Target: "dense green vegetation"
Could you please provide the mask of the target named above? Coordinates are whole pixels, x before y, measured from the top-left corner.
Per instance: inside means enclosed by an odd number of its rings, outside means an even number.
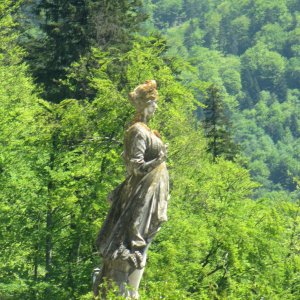
[[[0,234],[0,299],[91,299],[91,271],[101,263],[94,244],[96,236],[108,210],[107,195],[126,175],[121,157],[123,133],[131,121],[133,110],[127,100],[127,94],[138,84],[147,79],[157,79],[160,97],[159,109],[150,127],[158,129],[169,146],[169,167],[172,187],[168,221],[151,246],[147,268],[141,286],[141,299],[300,299],[300,201],[297,188],[299,183],[300,129],[299,43],[300,7],[297,1],[164,0],[158,1],[65,1],[58,0],[23,1],[3,0],[0,4]]]
[[[233,134],[248,160],[248,167],[256,181],[260,182],[264,186],[257,196],[261,196],[267,191],[295,191],[297,186],[294,178],[299,176],[300,167],[299,160],[299,112],[300,106],[299,99],[300,9],[298,1],[265,1],[197,0],[185,0],[179,1],[164,0],[160,1],[147,1],[147,10],[152,17],[144,26],[144,33],[148,34],[160,30],[166,34],[169,46],[168,54],[176,56],[180,56],[191,63],[198,71],[198,79],[214,83],[224,94],[224,101],[234,126]]]

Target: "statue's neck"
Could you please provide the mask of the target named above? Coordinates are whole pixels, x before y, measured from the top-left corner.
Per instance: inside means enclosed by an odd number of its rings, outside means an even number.
[[[135,118],[135,122],[141,122],[147,125],[149,120],[148,120],[147,116],[143,115],[145,114],[138,113]]]

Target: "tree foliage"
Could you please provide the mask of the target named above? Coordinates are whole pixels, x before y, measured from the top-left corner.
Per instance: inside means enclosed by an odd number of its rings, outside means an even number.
[[[259,0],[251,1],[212,0],[204,2],[200,1],[184,1],[180,8],[180,18],[174,23],[164,23],[166,17],[162,15],[157,1],[153,1],[154,7],[151,14],[158,16],[153,19],[156,26],[165,33],[170,47],[168,51],[169,55],[179,55],[185,57],[198,71],[198,77],[202,80],[216,84],[224,96],[224,101],[230,109],[229,117],[236,122],[234,137],[241,145],[252,166],[260,172],[252,171],[254,178],[264,185],[268,182],[265,187],[270,190],[284,189],[292,192],[297,187],[292,178],[297,174],[291,166],[299,155],[295,146],[291,146],[299,143],[297,132],[298,117],[290,116],[290,110],[285,108],[292,106],[294,110],[298,112],[299,102],[291,102],[291,98],[295,99],[293,95],[299,91],[299,16],[299,5],[294,1],[285,1],[269,2]],[[266,151],[274,158],[263,160],[260,152],[265,146],[256,142],[258,140],[271,140],[275,144],[272,152]],[[257,114],[266,121],[263,125],[257,118],[249,128],[250,118]],[[289,139],[290,147],[281,147]],[[249,146],[250,140],[255,142],[256,147]],[[198,100],[203,101],[203,95],[197,95]],[[269,95],[267,103],[262,95]],[[264,117],[260,110],[264,105]],[[165,5],[170,5],[171,1],[165,1]],[[294,148],[291,153],[287,148]],[[277,161],[274,157],[282,158]]]
[[[297,1],[281,1],[277,2],[216,0],[147,1],[143,11],[139,11],[140,3],[135,1],[28,1],[19,9],[20,1],[5,0],[0,3],[0,246],[0,299],[91,299],[91,271],[102,263],[93,243],[108,210],[107,195],[126,175],[121,157],[124,132],[131,122],[133,109],[127,100],[128,92],[146,79],[157,79],[160,96],[159,108],[150,126],[159,130],[164,141],[169,143],[168,165],[171,179],[171,197],[169,209],[169,219],[151,245],[147,267],[141,286],[141,299],[298,299],[300,291],[299,236],[300,232],[299,219],[299,129],[298,48],[299,6]],[[131,36],[145,11],[151,16],[142,30],[159,28],[166,37]],[[244,153],[232,161],[234,151],[228,129],[233,122],[234,137],[242,146]],[[207,134],[213,124],[218,144],[213,163],[209,151],[213,137]],[[27,21],[31,26],[26,36],[22,31]],[[29,18],[37,8],[39,14],[31,22]],[[49,85],[35,85],[49,80]]]
[[[27,60],[32,69],[33,75],[37,83],[43,86],[43,91],[42,95],[46,99],[56,103],[66,98],[73,97],[78,98],[81,96],[72,94],[60,81],[66,78],[66,70],[73,62],[78,61],[80,57],[89,53],[92,46],[97,46],[104,50],[113,46],[118,47],[123,50],[128,50],[131,44],[132,33],[137,30],[139,23],[144,19],[144,15],[138,10],[141,4],[139,0],[131,1],[126,0],[118,1],[103,1],[87,0],[73,1],[51,0],[43,0],[39,1],[26,2],[23,6],[25,17],[33,18],[24,35],[23,44],[28,50],[28,55]]]

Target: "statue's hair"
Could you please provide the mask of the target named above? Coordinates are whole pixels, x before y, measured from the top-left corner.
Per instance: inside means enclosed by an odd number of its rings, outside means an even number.
[[[129,93],[129,100],[133,106],[138,110],[136,111],[141,111],[149,100],[158,100],[157,84],[155,80],[148,80],[142,84],[136,87],[133,92]]]

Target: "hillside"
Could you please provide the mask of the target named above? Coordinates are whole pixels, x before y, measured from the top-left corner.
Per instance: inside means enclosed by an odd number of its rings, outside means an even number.
[[[243,156],[254,179],[263,186],[256,196],[263,195],[269,191],[284,191],[291,192],[295,191],[297,186],[295,178],[299,177],[300,165],[299,161],[300,149],[299,131],[300,117],[300,6],[298,1],[265,1],[257,0],[251,1],[189,0],[177,1],[167,0],[165,1],[147,1],[147,11],[151,18],[145,24],[143,28],[145,34],[159,32],[166,36],[169,46],[168,55],[182,58],[192,64],[197,70],[197,78],[203,81],[215,83],[223,94],[223,99],[232,123],[232,130],[236,143],[241,146]],[[203,98],[199,94],[198,99],[203,102]],[[187,76],[184,80],[190,80]]]

